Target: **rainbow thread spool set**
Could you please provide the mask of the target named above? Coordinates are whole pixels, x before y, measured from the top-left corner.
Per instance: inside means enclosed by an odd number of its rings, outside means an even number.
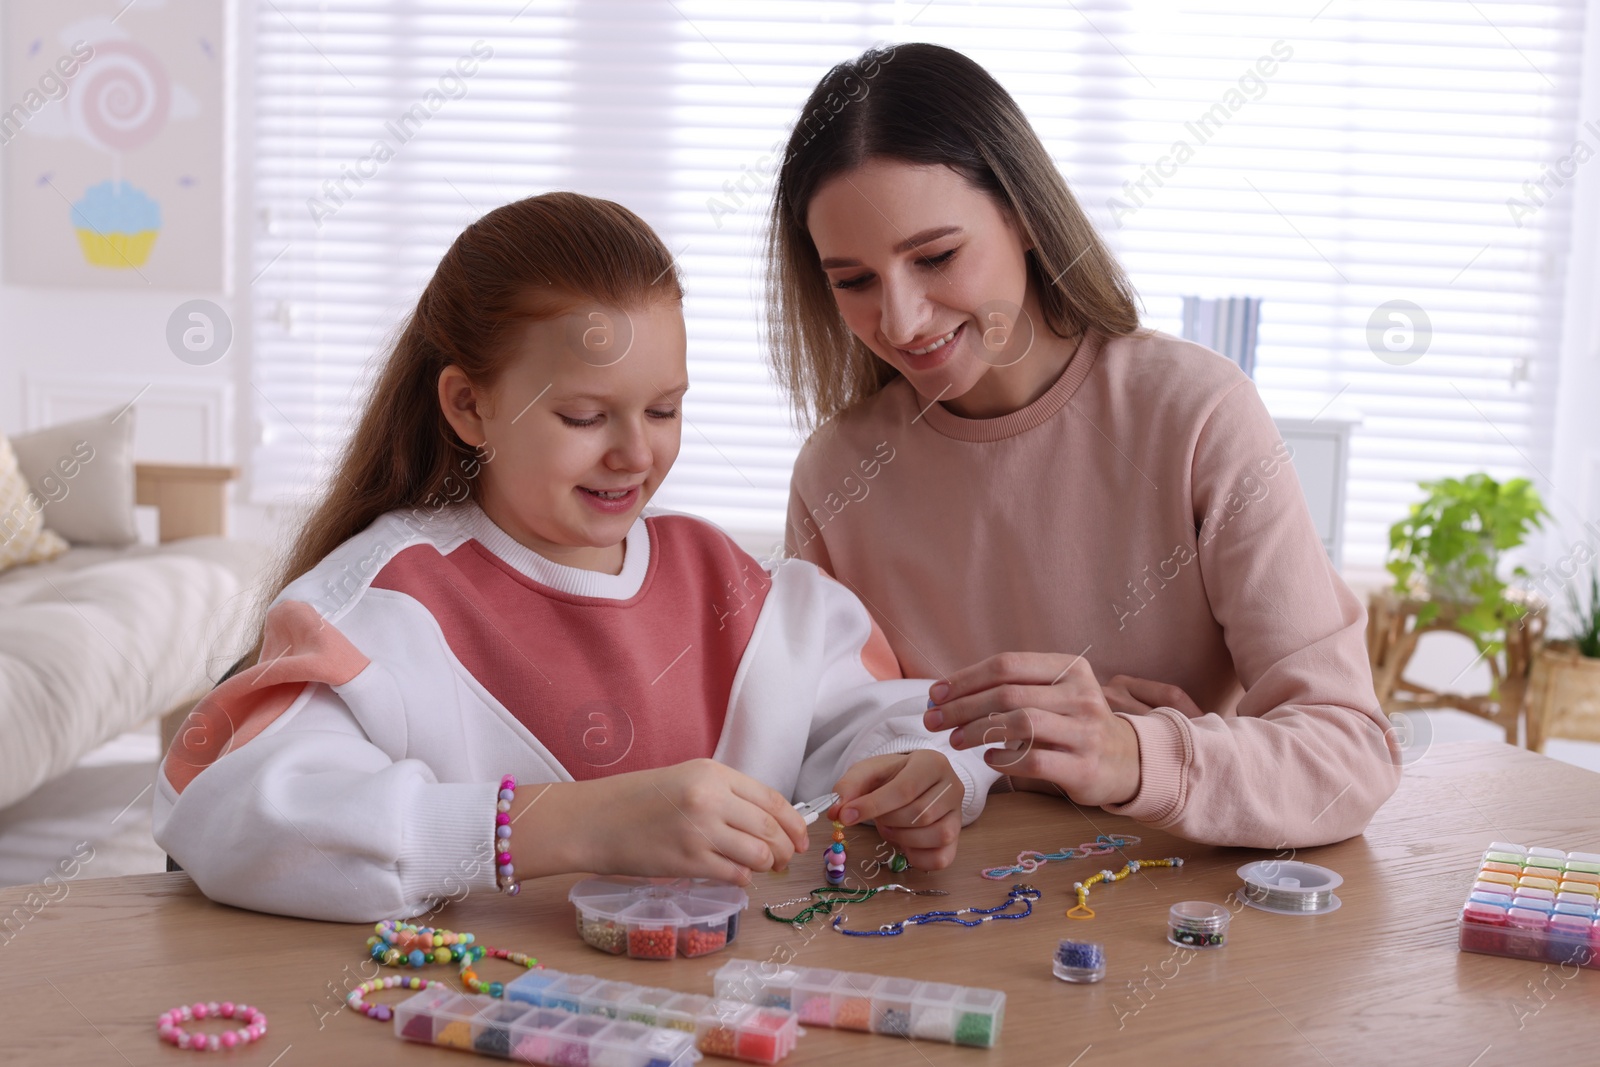
[[[801,1024],[987,1048],[995,1046],[1002,1025],[1006,995],[1002,991],[819,968],[780,967],[770,962],[734,958],[725,963],[714,976],[717,997],[797,1013]]]
[[[1600,968],[1600,858],[1599,854],[1494,842],[1487,847],[1458,922],[1459,948],[1463,951]]]
[[[656,879],[632,877],[595,877],[578,882],[568,894],[577,911],[577,933],[585,943],[604,952],[639,959],[666,959],[703,956],[720,950],[737,937],[740,913],[748,906],[748,895],[738,887],[705,879]]]

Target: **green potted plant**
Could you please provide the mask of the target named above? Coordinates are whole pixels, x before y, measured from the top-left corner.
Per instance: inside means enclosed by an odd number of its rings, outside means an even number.
[[[1522,477],[1501,483],[1482,471],[1460,479],[1448,478],[1418,483],[1428,496],[1411,507],[1408,515],[1390,528],[1390,551],[1387,569],[1394,575],[1396,593],[1423,601],[1417,609],[1417,622],[1425,626],[1448,608],[1452,623],[1475,641],[1481,652],[1492,656],[1502,648],[1505,627],[1521,618],[1528,608],[1525,602],[1507,595],[1508,586],[1498,573],[1502,553],[1523,543],[1530,530],[1542,527],[1542,519],[1549,514],[1532,484]],[[1527,575],[1520,565],[1513,572],[1514,577]]]
[[[1541,752],[1546,737],[1555,736],[1600,741],[1600,565],[1591,566],[1586,579],[1577,578],[1566,588],[1569,638],[1546,642],[1533,662],[1528,722],[1528,747]]]

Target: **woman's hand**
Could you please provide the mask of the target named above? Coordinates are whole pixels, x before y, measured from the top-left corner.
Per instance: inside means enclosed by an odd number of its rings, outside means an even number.
[[[1125,675],[1114,675],[1103,689],[1109,707],[1115,712],[1134,714],[1147,712],[1157,707],[1171,707],[1192,718],[1204,714],[1184,690],[1176,686],[1147,679],[1140,679]]]
[[[985,752],[986,763],[1008,774],[1051,781],[1076,802],[1095,806],[1130,802],[1138,793],[1141,781],[1137,735],[1131,725],[1114,713],[1088,662],[1080,656],[1014,652],[998,654],[957,672],[929,689],[931,706],[924,720],[929,730],[951,729],[950,746],[961,749],[1001,742],[1005,748]]]
[[[748,885],[750,873],[785,869],[794,853],[806,851],[808,840],[806,824],[783,795],[746,775],[711,759],[695,759],[674,766],[573,783],[556,783],[541,797],[539,786],[519,787],[513,809],[513,855],[518,873],[527,878],[552,873],[576,871],[647,876],[702,877]]]
[[[873,818],[881,838],[905,854],[911,865],[923,870],[935,870],[950,866],[955,857],[966,789],[944,754],[927,748],[861,760],[848,769],[833,789],[842,799],[828,815],[849,826]]]

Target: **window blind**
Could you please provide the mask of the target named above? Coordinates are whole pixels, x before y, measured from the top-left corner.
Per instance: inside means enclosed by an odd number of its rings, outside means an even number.
[[[626,203],[660,231],[684,272],[691,366],[681,458],[657,500],[776,542],[798,439],[765,369],[760,322],[760,244],[778,150],[808,91],[829,66],[875,43],[921,40],[957,47],[988,68],[1019,100],[1074,190],[1130,271],[1150,326],[1178,333],[1183,295],[1249,295],[1263,299],[1255,379],[1275,415],[1358,414],[1346,511],[1346,563],[1375,567],[1418,479],[1477,470],[1524,475],[1548,462],[1570,176],[1600,141],[1576,120],[1583,1],[1353,4],[1114,2],[736,2],[732,0],[587,0],[580,4],[261,0],[255,19],[254,389],[261,438],[251,474],[256,499],[280,499],[315,484],[350,425],[364,376],[454,234],[479,213],[516,197],[567,187]],[[492,49],[400,144],[385,125],[410,112],[473,47]],[[392,159],[373,159],[379,139],[394,143]]]

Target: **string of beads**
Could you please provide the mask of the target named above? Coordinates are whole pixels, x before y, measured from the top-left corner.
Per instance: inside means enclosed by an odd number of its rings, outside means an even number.
[[[1109,884],[1123,879],[1145,867],[1181,867],[1184,861],[1180,858],[1173,857],[1164,859],[1150,860],[1132,860],[1119,871],[1102,870],[1088,879],[1074,884],[1078,903],[1065,913],[1068,918],[1085,920],[1094,918],[1095,912],[1087,907],[1087,902],[1090,888],[1097,883],[1104,882]]]

